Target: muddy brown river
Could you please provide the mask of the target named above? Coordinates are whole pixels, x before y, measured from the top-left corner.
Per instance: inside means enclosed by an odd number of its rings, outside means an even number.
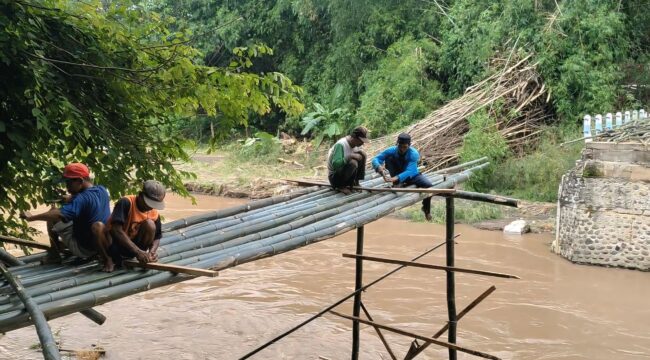
[[[629,270],[575,265],[548,251],[552,235],[505,236],[499,232],[477,230],[469,226],[457,225],[458,238],[456,266],[520,275],[521,280],[509,280],[465,274],[457,274],[457,306],[459,310],[494,283],[497,290],[459,322],[458,344],[508,359],[650,359],[650,273]],[[77,314],[54,320],[49,323],[65,349],[89,349],[94,343],[106,349],[108,359],[236,359],[350,292],[354,285],[354,260],[342,258],[341,254],[355,252],[355,232],[350,233],[277,256],[222,271],[218,278],[201,278],[135,295],[96,308],[109,318],[102,327]],[[433,335],[446,321],[445,272],[407,268],[371,288],[363,294],[364,301],[375,321],[424,335]],[[253,359],[349,359],[351,346],[351,322],[327,314],[256,355]],[[366,226],[365,254],[409,260],[444,240],[444,226],[386,218]],[[0,338],[0,359],[42,359],[40,352],[29,348],[38,342],[34,327],[12,331]],[[168,199],[168,209],[163,212],[168,221],[200,212],[239,204],[238,200],[199,196],[197,206],[176,197]],[[372,328],[362,325],[360,359],[390,359]],[[394,265],[365,262],[364,277],[367,283],[392,269]],[[387,339],[400,359],[405,354],[411,339],[386,332]],[[446,359],[448,350],[431,346],[418,358],[425,359]],[[444,265],[444,247],[419,261]],[[344,313],[351,313],[351,300],[337,309]],[[475,358],[459,352],[459,359]]]

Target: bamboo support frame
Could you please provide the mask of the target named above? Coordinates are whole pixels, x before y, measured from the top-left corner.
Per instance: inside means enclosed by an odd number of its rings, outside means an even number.
[[[349,320],[355,321],[384,330],[405,336],[412,337],[421,340],[453,350],[470,354],[478,357],[495,360],[500,360],[500,358],[483,352],[459,346],[453,343],[441,341],[436,339],[424,336],[389,326],[366,320],[360,318],[339,313],[335,311],[330,311],[330,313]]]
[[[446,272],[447,294],[447,303],[449,324],[448,333],[448,343],[456,343],[456,335],[457,317],[455,301],[455,276],[454,271],[448,270]],[[452,268],[454,267],[454,245],[454,198],[446,198],[446,263],[447,267]],[[455,349],[450,347],[448,351],[449,353],[449,360],[457,360],[457,349]]]
[[[496,287],[493,285],[480,295],[463,309],[462,311],[458,313],[457,320],[462,319],[465,315],[496,290]],[[409,360],[414,358],[431,344],[430,342],[425,342],[417,347],[415,341],[411,343],[411,346],[404,359],[405,360]],[[447,331],[449,327],[449,323],[447,323],[435,334],[431,338],[438,338]]]
[[[376,327],[374,327],[375,331],[376,331],[378,336],[385,347],[390,356],[392,360],[398,360],[389,344],[385,338],[380,328]],[[360,303],[361,308],[363,311],[366,317],[369,321],[374,321],[373,317],[372,317],[362,301]]]
[[[400,260],[354,254],[342,254],[343,257],[383,263],[394,264],[428,269],[441,270],[473,274],[493,277],[515,279],[520,279],[518,276],[502,273],[454,267],[444,266]]]
[[[210,219],[193,217],[166,228],[159,250],[159,261],[164,265],[219,270],[264,257],[271,256],[335,236],[359,228],[398,209],[415,203],[432,194],[408,188],[415,191],[397,192],[393,189],[383,192],[371,191],[385,183],[373,173],[362,185],[372,190],[347,196],[328,189],[306,188],[304,194],[271,200],[259,208],[241,207],[235,210],[210,213]],[[165,271],[153,270],[135,271],[119,270],[111,274],[99,273],[97,262],[78,265],[40,265],[36,263],[42,256],[26,256],[30,263],[17,266],[16,271],[26,284],[26,290],[48,318],[55,318],[83,310],[132,294],[190,278]],[[427,175],[434,184],[431,190],[451,196],[455,194],[451,188],[467,179],[471,174],[487,165],[482,158],[475,161]],[[0,331],[8,331],[31,323],[22,306],[16,304],[14,295],[0,295]],[[247,358],[313,320],[405,266],[401,264],[396,269],[365,286],[359,281],[354,292],[301,324],[242,357]],[[370,315],[359,300],[359,307],[370,319]],[[0,294],[7,287],[0,285]]]
[[[353,316],[359,317],[361,306],[361,298],[362,292],[358,290],[362,288],[363,260],[357,259],[355,266],[355,291],[356,293],[354,297],[353,308]],[[352,345],[351,360],[357,360],[359,356],[360,336],[360,325],[357,321],[353,322],[352,339]],[[364,227],[362,226],[357,229],[357,236],[356,249],[357,253],[361,254],[363,253],[364,233]]]

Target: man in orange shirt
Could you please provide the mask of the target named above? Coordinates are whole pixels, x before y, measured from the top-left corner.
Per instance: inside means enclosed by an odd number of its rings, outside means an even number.
[[[102,257],[105,257],[105,265],[103,271],[112,272],[116,264],[120,265],[123,257],[130,258],[135,257],[140,263],[157,262],[157,251],[162,234],[160,217],[157,210],[164,210],[165,187],[159,182],[154,180],[146,180],[139,194],[124,196],[118,200],[108,221],[110,235],[102,246]]]

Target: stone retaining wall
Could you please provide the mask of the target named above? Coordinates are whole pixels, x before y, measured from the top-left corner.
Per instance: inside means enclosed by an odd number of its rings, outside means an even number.
[[[556,238],[552,245],[552,250],[573,262],[630,268],[649,271],[650,265],[650,152],[647,146],[639,144],[587,143],[582,159],[578,161],[576,167],[562,177],[559,194]]]

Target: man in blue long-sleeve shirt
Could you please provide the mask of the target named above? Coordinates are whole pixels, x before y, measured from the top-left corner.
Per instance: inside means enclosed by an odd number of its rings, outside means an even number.
[[[409,134],[403,133],[398,136],[396,145],[385,150],[373,158],[372,162],[372,166],[379,174],[384,174],[384,170],[389,171],[390,177],[384,175],[384,179],[388,182],[405,185],[414,185],[419,188],[428,188],[433,186],[431,182],[423,175],[419,171],[417,166],[420,156],[417,150],[411,147],[411,138]],[[422,203],[422,210],[427,220],[431,221],[432,218],[430,213],[431,201],[431,197],[426,197]]]

